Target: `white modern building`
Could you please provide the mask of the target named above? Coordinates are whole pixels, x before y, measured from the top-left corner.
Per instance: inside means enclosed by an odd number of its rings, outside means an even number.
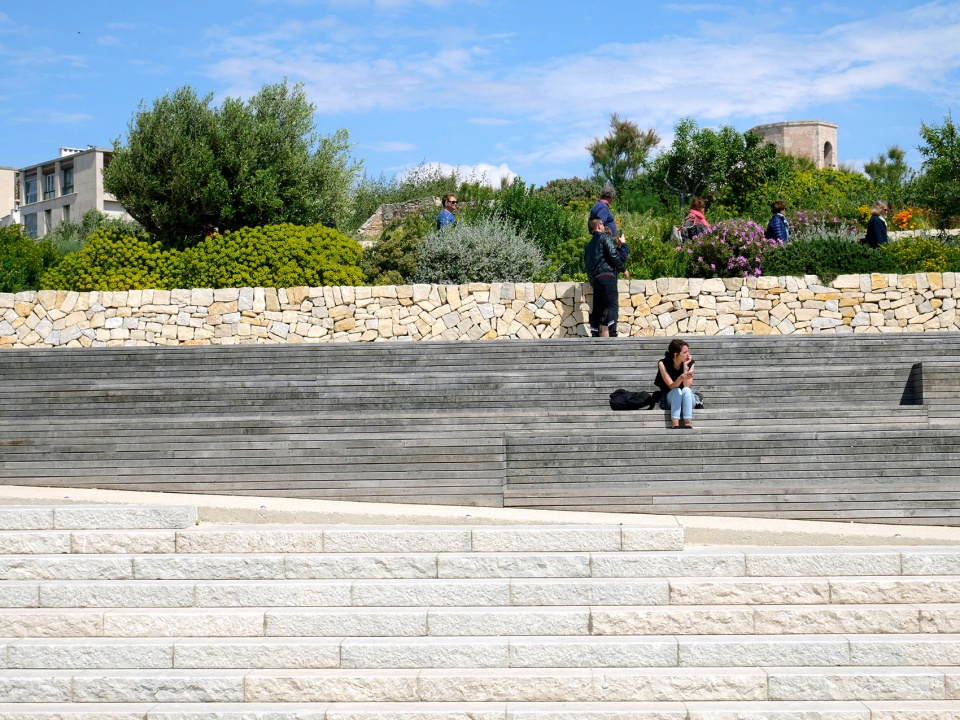
[[[112,158],[112,150],[89,146],[85,149],[61,148],[57,159],[20,169],[0,167],[0,212],[9,211],[7,215],[0,217],[0,227],[20,222],[27,232],[36,238],[41,238],[62,221],[79,221],[89,210],[97,210],[109,216],[129,219],[129,215],[113,196],[104,190],[102,172]]]

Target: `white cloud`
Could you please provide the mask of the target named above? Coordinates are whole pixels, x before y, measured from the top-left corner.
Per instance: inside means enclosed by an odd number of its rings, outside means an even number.
[[[662,38],[599,47],[587,53],[506,64],[496,61],[499,36],[475,37],[466,29],[462,37],[398,23],[367,27],[364,33],[328,17],[321,28],[295,22],[251,36],[223,31],[217,53],[222,59],[208,68],[209,75],[227,87],[227,94],[247,96],[263,84],[285,76],[306,83],[308,95],[322,114],[436,110],[461,112],[471,125],[522,125],[526,137],[502,140],[498,152],[520,166],[584,160],[586,142],[603,132],[609,113],[616,112],[665,136],[680,117],[691,116],[704,124],[750,118],[750,123],[802,118],[808,110],[821,105],[895,93],[900,89],[936,94],[948,104],[960,100],[960,42],[960,3],[931,3],[814,30],[768,26],[773,15],[755,16],[731,6],[729,23],[691,23]],[[396,8],[433,2],[452,5],[454,0],[377,0],[376,8]]]
[[[376,152],[386,153],[405,152],[413,151],[418,148],[414,145],[406,142],[396,141],[384,141],[373,145],[363,146]]]
[[[513,124],[513,121],[501,118],[475,117],[467,119],[467,122],[472,124],[488,126],[504,126]]]
[[[472,165],[460,164],[454,165],[438,162],[426,162],[413,167],[404,168],[398,175],[402,178],[413,173],[429,175],[434,172],[449,175],[456,172],[461,181],[475,182],[496,188],[501,187],[501,180],[505,178],[509,182],[519,177],[505,163],[498,166],[486,163],[480,163]]]
[[[459,48],[422,46],[414,53],[405,44],[392,53],[371,40],[370,51],[344,52],[337,35],[341,28],[324,36],[324,44],[306,48],[299,42],[311,34],[301,24],[289,23],[263,35],[223,37],[223,60],[209,68],[213,78],[238,87],[250,87],[283,76],[306,82],[321,113],[386,109],[408,109],[428,106],[530,114],[542,120],[567,122],[607,115],[611,110],[655,124],[669,124],[686,114],[707,120],[761,114],[775,119],[813,105],[899,87],[932,89],[939,83],[951,84],[950,74],[960,67],[960,5],[930,4],[914,8],[908,15],[880,16],[836,26],[819,34],[760,32],[761,28],[741,27],[725,35],[715,24],[705,36],[692,27],[686,36],[675,35],[659,40],[600,47],[594,52],[509,68],[487,65],[489,57],[480,42]],[[483,124],[486,113],[474,121]]]
[[[113,35],[102,35],[97,38],[96,44],[100,46],[111,47],[121,47],[122,43],[118,37]]]
[[[17,117],[15,121],[26,123],[46,123],[66,125],[93,120],[93,116],[85,113],[69,113],[54,111],[38,111],[26,116]]]

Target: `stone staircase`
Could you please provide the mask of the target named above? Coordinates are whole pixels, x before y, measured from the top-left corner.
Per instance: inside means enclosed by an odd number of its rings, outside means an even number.
[[[697,412],[694,432],[671,433],[662,410],[613,414],[606,401],[617,387],[652,390],[653,371],[665,345],[663,339],[397,343],[350,345],[5,351],[0,354],[0,483],[479,506],[940,524],[960,522],[960,332],[891,335],[690,338],[707,407]]]
[[[654,525],[273,525],[239,526],[198,524],[195,507],[59,506],[0,506],[0,719],[5,720],[277,720],[285,718],[356,720],[953,720],[960,717],[960,547],[684,547],[681,528],[670,517]]]

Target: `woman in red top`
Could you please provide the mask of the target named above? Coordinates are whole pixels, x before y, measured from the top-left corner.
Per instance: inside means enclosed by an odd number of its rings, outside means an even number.
[[[687,227],[697,228],[698,232],[690,234],[694,236],[710,230],[711,228],[705,217],[704,213],[706,205],[705,201],[701,198],[695,198],[692,203],[684,224]],[[696,226],[703,226],[702,230]]]

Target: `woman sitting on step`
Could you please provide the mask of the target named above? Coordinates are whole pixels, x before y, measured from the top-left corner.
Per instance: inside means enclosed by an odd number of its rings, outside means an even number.
[[[669,345],[663,359],[658,362],[658,370],[654,383],[661,390],[660,407],[671,411],[672,429],[679,429],[682,415],[684,429],[692,428],[692,416],[695,400],[692,388],[694,377],[693,368],[694,362],[690,354],[688,344],[675,338]]]

